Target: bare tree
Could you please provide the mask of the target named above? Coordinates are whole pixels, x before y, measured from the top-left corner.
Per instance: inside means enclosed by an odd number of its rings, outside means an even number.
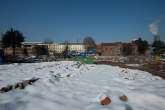
[[[83,42],[86,46],[87,51],[88,50],[97,48],[96,47],[96,44],[93,38],[88,36],[89,37],[85,37],[83,41]]]
[[[68,41],[66,41],[64,42],[65,46],[65,49],[63,53],[64,58],[67,58],[68,53],[69,49],[68,51],[68,45],[69,45]]]
[[[53,45],[53,40],[46,38],[48,39],[46,39],[42,42],[45,44],[47,44],[48,48],[48,55],[51,55],[52,51],[51,46],[52,43]]]

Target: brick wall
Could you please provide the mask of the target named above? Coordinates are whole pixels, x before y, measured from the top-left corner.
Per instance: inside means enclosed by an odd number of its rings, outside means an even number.
[[[121,56],[122,54],[122,52],[123,46],[121,42],[118,42],[114,43],[102,43],[102,51],[101,52],[103,56]]]
[[[123,43],[123,55],[126,56],[131,56],[129,55],[133,56],[137,56],[138,54],[138,48],[136,44],[132,43]]]
[[[39,51],[35,49],[37,49],[35,45],[27,46],[26,44],[25,46],[17,47],[15,50],[15,55],[18,56],[37,56],[37,51]],[[11,47],[3,49],[5,54],[5,55],[9,55],[10,56],[11,55],[12,57],[13,53],[13,49]],[[45,48],[47,48],[46,46]],[[42,53],[43,55],[43,52]]]
[[[134,56],[138,55],[138,49],[137,45],[133,43],[128,43],[116,42],[114,43],[103,43],[99,45],[98,44],[96,48],[98,53],[99,52],[100,52],[102,56]]]

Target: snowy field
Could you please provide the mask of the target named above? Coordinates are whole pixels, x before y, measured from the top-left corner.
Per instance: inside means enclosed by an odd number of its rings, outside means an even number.
[[[165,110],[165,81],[159,77],[153,76],[147,72],[136,70],[126,69],[118,67],[114,67],[106,65],[90,65],[82,64],[77,62],[65,61],[61,62],[53,62],[25,64],[20,64],[0,65],[0,88],[11,84],[13,85],[21,81],[33,78],[34,77],[41,78],[32,85],[27,85],[25,89],[15,89],[5,93],[0,93],[0,110]],[[100,103],[101,100],[107,96],[113,101],[108,105],[103,106]],[[127,96],[128,100],[127,102],[123,102],[118,98],[123,95]],[[55,77],[58,75],[59,77]]]

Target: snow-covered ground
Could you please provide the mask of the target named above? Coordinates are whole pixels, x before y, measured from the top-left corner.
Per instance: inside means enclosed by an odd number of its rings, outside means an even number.
[[[25,89],[15,89],[11,91],[4,93],[0,93],[0,110],[165,110],[165,81],[159,77],[153,76],[147,72],[136,70],[126,69],[118,67],[114,67],[106,65],[90,65],[82,64],[75,62],[64,61],[62,62],[50,62],[42,63],[24,64],[20,64],[0,65],[0,88],[11,84],[15,84],[18,82],[35,77],[40,79],[32,85],[28,85]],[[104,106],[99,103],[105,96],[109,96],[112,102],[108,105]],[[128,100],[127,102],[123,102],[118,98],[123,95],[127,96]],[[61,75],[60,78],[55,77],[56,74]],[[66,77],[69,75],[71,77]]]

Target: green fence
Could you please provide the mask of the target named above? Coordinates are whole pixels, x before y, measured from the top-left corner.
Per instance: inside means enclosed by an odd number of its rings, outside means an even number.
[[[75,60],[73,61],[80,61],[86,64],[93,64],[94,60],[94,57],[89,57],[85,58],[81,57],[77,57],[73,59]]]

